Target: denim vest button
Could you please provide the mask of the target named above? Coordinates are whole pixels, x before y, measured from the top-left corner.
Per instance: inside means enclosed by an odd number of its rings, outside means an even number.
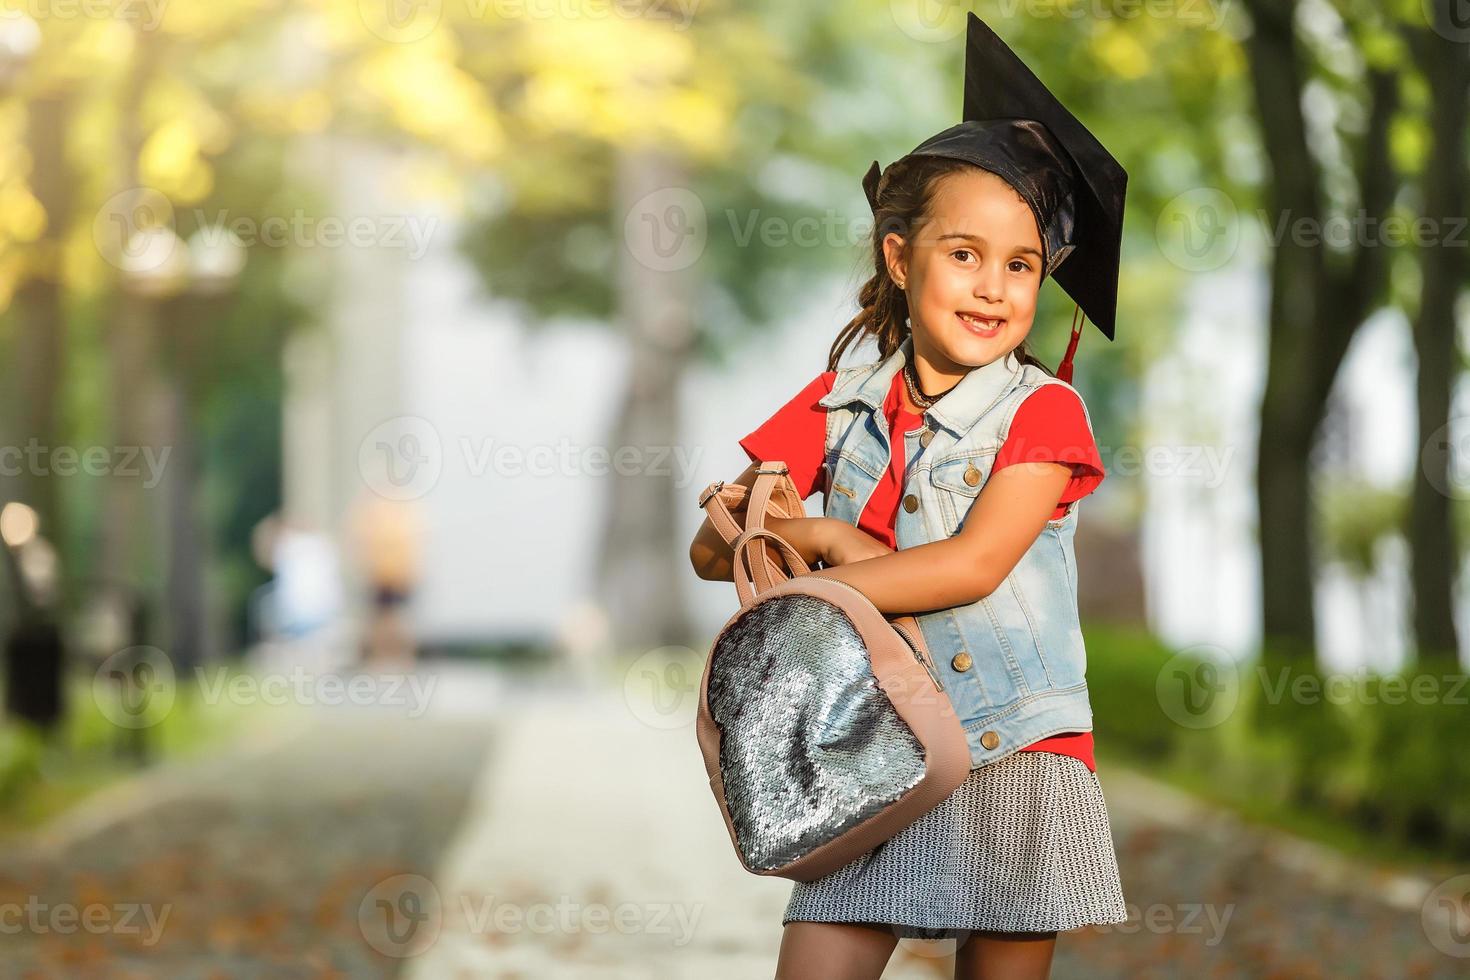
[[[971,668],[973,661],[971,656],[968,652],[961,651],[953,657],[951,662],[952,666],[956,671],[961,672],[967,671]]]
[[[921,446],[926,447],[931,443],[934,433],[932,429],[925,429],[920,436],[920,442]]]
[[[907,494],[902,502],[905,510],[910,513],[914,513],[918,509],[919,503],[918,498],[913,494]]]
[[[994,750],[1000,743],[1000,739],[996,732],[992,731],[985,731],[981,737],[981,743],[984,748],[988,750]]]
[[[967,468],[963,476],[964,482],[971,487],[977,485],[981,478],[981,472],[971,464]]]

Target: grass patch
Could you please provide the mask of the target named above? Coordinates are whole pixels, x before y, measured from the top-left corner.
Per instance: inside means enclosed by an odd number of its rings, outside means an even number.
[[[158,763],[186,759],[228,743],[255,723],[279,714],[282,709],[262,703],[237,703],[225,696],[209,702],[195,684],[177,684],[170,698],[158,699],[147,716],[133,723],[106,690],[94,691],[92,674],[77,674],[66,678],[66,714],[60,726],[48,737],[24,722],[7,720],[0,724],[0,837],[10,837],[36,828],[104,786],[136,774]],[[220,668],[230,677],[245,671],[229,664]]]
[[[1323,675],[1312,665],[1246,663],[1224,665],[1185,656],[1141,631],[1100,626],[1087,628],[1089,689],[1100,756],[1140,770],[1256,822],[1271,825],[1375,861],[1408,867],[1465,860],[1470,854],[1470,758],[1462,744],[1470,711],[1457,698],[1470,696],[1462,675],[1416,671],[1401,675]]]

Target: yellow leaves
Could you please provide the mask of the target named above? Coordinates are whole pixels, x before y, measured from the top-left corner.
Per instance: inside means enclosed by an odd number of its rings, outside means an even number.
[[[527,77],[520,98],[512,107],[518,122],[533,137],[553,137],[562,135],[616,145],[677,128],[678,121],[666,118],[670,101],[680,93],[661,86],[630,84],[627,78],[594,81],[567,71],[554,70]]]
[[[1172,78],[1208,73],[1212,77],[1222,79],[1239,75],[1245,68],[1243,54],[1238,43],[1227,30],[1219,29],[1216,20],[1223,11],[1203,5],[1198,8],[1181,8],[1171,16],[1147,16],[1137,12],[1132,16],[1122,15],[1095,21],[1087,47],[1093,58],[1109,73],[1123,80],[1134,80],[1164,73]]]
[[[234,141],[230,121],[196,89],[176,80],[159,80],[149,92],[144,112],[145,120],[157,122],[145,139],[138,160],[139,180],[180,204],[196,202],[208,195],[214,186],[214,172],[207,159],[225,153]]]
[[[325,128],[332,118],[332,108],[331,101],[324,92],[316,90],[301,93],[287,102],[284,108],[284,116],[291,128],[297,132],[316,132]]]
[[[453,152],[457,157],[486,163],[503,148],[504,138],[499,122],[479,83],[447,60],[426,53],[424,45],[402,45],[373,54],[361,62],[355,74],[357,86],[387,108],[393,122],[411,134],[420,136]]]
[[[283,15],[281,0],[215,0],[175,3],[164,0],[151,0],[151,5],[144,5],[141,0],[136,1],[154,12],[153,17],[160,22],[156,26],[171,35],[186,38],[215,37],[231,33],[244,23],[258,22],[262,17]]]
[[[713,157],[728,151],[729,143],[731,114],[729,106],[717,101],[705,92],[685,90],[670,93],[658,113],[659,120],[665,124],[669,141],[681,144],[695,156]]]
[[[67,52],[67,61],[74,66],[79,62],[94,72],[104,66],[113,68],[125,64],[135,49],[135,36],[133,30],[125,23],[115,20],[87,23],[84,30],[77,34]]]
[[[331,123],[334,113],[333,104],[327,93],[321,90],[313,89],[293,93],[255,88],[239,94],[237,108],[244,118],[248,128],[267,133],[311,133],[323,131]]]
[[[256,87],[238,92],[232,110],[245,133],[257,136],[274,136],[321,132],[331,124],[336,112],[331,98],[327,92],[315,88],[293,92]]]
[[[0,186],[0,235],[14,242],[33,242],[45,232],[47,225],[47,217],[44,207],[21,180],[11,180]]]
[[[729,90],[700,86],[698,37],[691,31],[674,30],[669,22],[612,17],[539,21],[514,36],[515,50],[508,60],[525,79],[520,101],[511,107],[526,130],[536,136],[566,134],[616,145],[647,140],[680,146],[693,156],[712,156],[724,151],[733,110],[724,96]]]
[[[181,203],[192,203],[203,199],[213,187],[213,172],[202,156],[198,135],[186,121],[177,119],[168,122],[156,129],[145,142],[139,160],[139,173],[144,184],[161,192],[171,200]]]
[[[17,177],[28,177],[34,165],[33,156],[24,136],[28,122],[29,107],[18,100],[0,101],[0,181]]]
[[[1124,79],[1136,79],[1147,73],[1152,63],[1149,54],[1129,28],[1118,22],[1103,21],[1092,40],[1092,45],[1095,56],[1113,74]]]
[[[533,77],[558,72],[578,82],[583,89],[612,85],[651,86],[675,84],[688,76],[696,55],[695,38],[690,31],[674,31],[666,21],[614,17],[574,19],[538,18],[516,33],[517,67]]]
[[[376,40],[367,30],[362,16],[355,3],[342,0],[302,0],[297,12],[293,27],[312,48],[329,54],[349,50],[371,44]]]
[[[184,139],[192,142],[203,155],[218,155],[230,146],[233,135],[230,121],[198,87],[179,77],[164,77],[156,80],[147,94],[143,116],[146,123],[156,127],[155,136],[169,141]],[[175,128],[179,132],[166,132]]]

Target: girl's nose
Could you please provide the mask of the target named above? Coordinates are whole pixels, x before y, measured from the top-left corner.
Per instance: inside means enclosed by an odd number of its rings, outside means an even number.
[[[973,294],[975,298],[995,302],[1000,300],[1003,287],[1003,267],[995,262],[983,262],[977,272]]]

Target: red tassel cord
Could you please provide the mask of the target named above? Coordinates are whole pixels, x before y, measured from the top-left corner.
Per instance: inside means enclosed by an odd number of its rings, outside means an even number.
[[[1080,339],[1082,327],[1085,326],[1086,320],[1085,314],[1081,315],[1081,319],[1079,323],[1080,306],[1076,306],[1074,312],[1072,335],[1066,353],[1055,374],[1060,379],[1071,385],[1073,374],[1073,359]]]

